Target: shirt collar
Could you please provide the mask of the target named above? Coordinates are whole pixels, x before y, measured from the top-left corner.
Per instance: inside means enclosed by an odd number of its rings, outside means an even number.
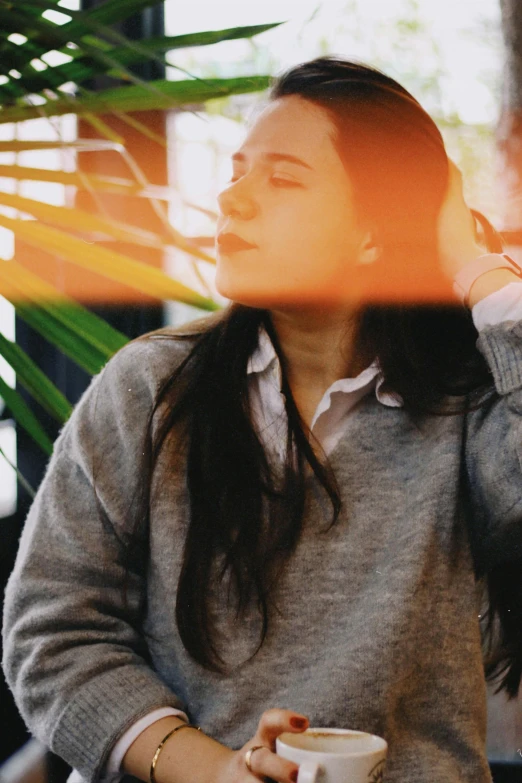
[[[385,378],[379,368],[378,360],[376,359],[355,378],[345,378],[337,380],[330,388],[335,387],[335,391],[351,392],[364,386],[375,380],[375,391],[378,401],[389,407],[403,407],[403,401],[399,394],[391,394],[380,390]],[[248,360],[247,369],[247,374],[262,372],[271,368],[280,389],[282,384],[282,374],[279,360],[269,336],[263,324],[259,326],[258,345]]]

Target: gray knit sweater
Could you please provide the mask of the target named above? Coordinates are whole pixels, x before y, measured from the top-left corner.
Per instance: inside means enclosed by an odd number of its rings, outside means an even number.
[[[486,704],[479,623],[482,584],[476,584],[466,524],[460,510],[458,485],[463,416],[426,417],[418,429],[403,408],[385,407],[368,394],[351,413],[348,429],[329,456],[344,502],[337,524],[325,534],[333,509],[311,476],[303,535],[278,584],[275,599],[281,613],[272,616],[268,637],[259,653],[231,677],[208,672],[189,657],[180,640],[173,613],[188,511],[184,448],[179,447],[174,468],[160,460],[153,480],[148,569],[131,573],[128,612],[122,606],[122,554],[135,520],[133,494],[142,479],[139,469],[145,423],[158,387],[187,352],[187,345],[169,339],[133,342],[120,351],[93,381],[63,429],[23,531],[16,564],[7,587],[3,622],[5,675],[21,713],[32,733],[80,772],[85,781],[95,782],[115,742],[130,725],[153,708],[170,705],[182,709],[209,735],[232,748],[240,748],[254,733],[262,711],[276,705],[309,715],[311,725],[349,727],[381,734],[390,743],[385,783],[486,783],[491,780],[485,753]],[[509,321],[483,330],[477,344],[490,365],[500,399],[467,416],[466,466],[470,484],[473,521],[483,555],[496,564],[522,554],[522,321]],[[212,595],[212,610],[219,636],[219,648],[229,663],[244,661],[257,646],[260,623],[255,609],[240,623],[226,603],[226,588]],[[157,638],[147,644],[135,623],[139,607],[146,605],[145,629]],[[98,497],[93,493],[94,470]]]

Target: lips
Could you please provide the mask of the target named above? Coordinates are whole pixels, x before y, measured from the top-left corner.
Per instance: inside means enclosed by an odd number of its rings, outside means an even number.
[[[217,240],[220,250],[232,252],[237,250],[250,249],[257,246],[248,242],[235,234],[227,232],[218,235]]]

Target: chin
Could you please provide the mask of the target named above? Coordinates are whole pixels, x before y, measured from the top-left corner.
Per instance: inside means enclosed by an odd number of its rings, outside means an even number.
[[[214,284],[215,288],[220,295],[232,301],[249,307],[261,309],[287,309],[291,311],[304,307],[310,298],[314,299],[312,306],[318,304],[317,298],[312,296],[308,291],[308,296],[295,290],[295,283],[291,283],[292,287],[288,289],[279,288],[279,290],[266,288],[264,289],[257,283],[264,282],[252,280],[249,286],[247,279],[239,280],[237,275],[222,274],[223,270],[219,268],[219,261]]]
[[[220,295],[238,304],[241,304],[249,307],[265,309],[271,307],[273,304],[273,299],[269,297],[265,298],[261,297],[258,292],[252,291],[247,291],[235,287],[217,286],[216,284],[216,289]]]
[[[252,307],[264,307],[259,302],[260,297],[259,292],[252,288],[248,288],[238,285],[236,282],[221,275],[218,268],[214,284],[217,291],[220,295],[236,303]]]

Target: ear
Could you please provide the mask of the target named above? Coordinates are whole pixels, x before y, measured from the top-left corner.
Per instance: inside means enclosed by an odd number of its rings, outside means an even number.
[[[372,233],[368,232],[363,239],[359,247],[358,255],[356,261],[356,265],[368,265],[373,263],[378,260],[382,252],[382,246],[376,243]]]

